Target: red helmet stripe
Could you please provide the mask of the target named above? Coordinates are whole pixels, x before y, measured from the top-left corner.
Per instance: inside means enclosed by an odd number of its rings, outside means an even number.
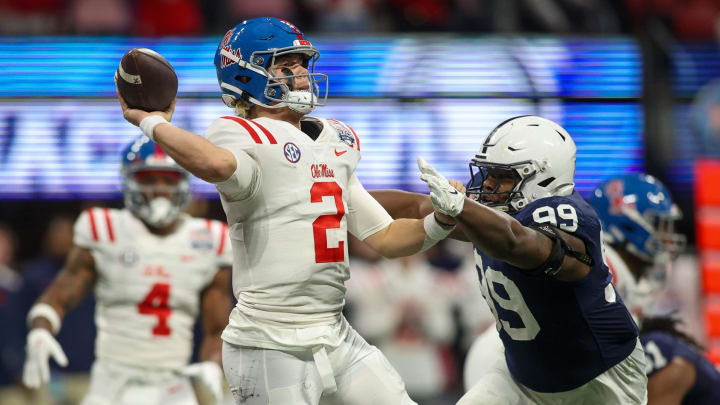
[[[296,35],[298,40],[303,41],[304,41],[304,38],[302,36],[302,35],[298,29],[293,24],[286,20],[282,19],[279,19],[284,22],[293,30]]]
[[[154,154],[159,157],[163,157],[167,155],[166,154],[162,148],[156,143],[154,145]]]

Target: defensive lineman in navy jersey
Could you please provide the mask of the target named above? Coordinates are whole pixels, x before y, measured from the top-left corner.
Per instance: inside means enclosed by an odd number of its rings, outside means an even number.
[[[545,267],[529,271],[492,257],[476,247],[475,251],[483,294],[496,317],[508,367],[513,377],[525,386],[539,392],[558,392],[572,390],[591,380],[630,355],[637,344],[638,331],[629,313],[611,284],[611,274],[603,263],[600,236],[600,224],[594,212],[576,191],[568,197],[552,197],[536,200],[514,215],[515,219],[527,228],[557,223],[559,228],[581,239],[585,245],[586,253],[593,263],[587,275],[575,281],[562,281],[545,273]]]
[[[672,331],[665,331],[655,330],[641,335],[641,340],[646,352],[646,356],[648,361],[646,370],[649,378],[648,388],[650,400],[649,405],[657,404],[680,405],[714,405],[720,403],[720,371],[706,359],[694,342]]]
[[[554,122],[535,116],[522,116],[505,121],[492,131],[471,163],[471,179],[466,190],[460,183],[447,180],[423,159],[418,159],[422,179],[430,187],[430,199],[416,194],[387,191],[372,194],[394,216],[418,217],[429,209],[434,209],[439,221],[456,228],[450,237],[473,242],[483,295],[496,318],[496,326],[504,347],[504,353],[488,373],[460,400],[459,405],[476,404],[643,404],[647,403],[644,353],[638,339],[637,327],[611,283],[611,276],[602,259],[601,228],[595,213],[574,190],[575,145],[568,133]]]

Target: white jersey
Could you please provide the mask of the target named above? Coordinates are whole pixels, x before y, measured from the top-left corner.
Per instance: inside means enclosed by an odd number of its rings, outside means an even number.
[[[638,281],[619,254],[608,244],[605,243],[603,253],[604,259],[613,276],[612,282],[636,322],[645,314],[652,313],[652,308],[654,299],[654,294],[659,287],[654,285],[652,281],[642,278]]]
[[[95,351],[98,359],[149,368],[176,369],[186,366],[192,353],[194,323],[199,311],[201,293],[214,277],[219,267],[231,265],[232,255],[227,236],[227,225],[218,221],[194,218],[186,214],[179,216],[177,229],[171,235],[161,236],[150,233],[145,224],[126,209],[91,208],[82,213],[75,223],[74,234],[74,245],[89,249],[94,259],[97,276],[95,285],[97,338]]]
[[[349,277],[349,265],[347,248],[347,231],[362,240],[389,225],[393,220],[361,185],[353,173],[361,157],[359,139],[351,128],[336,120],[309,118],[303,119],[323,129],[315,141],[290,123],[266,118],[248,120],[235,117],[223,117],[215,121],[206,132],[207,139],[216,145],[230,150],[239,162],[249,162],[250,173],[236,173],[228,179],[216,184],[227,216],[234,253],[233,288],[238,302],[230,317],[230,322],[223,335],[223,339],[233,344],[273,349],[298,350],[314,345],[336,346],[341,342],[347,327],[341,315],[346,289],[344,283]]]

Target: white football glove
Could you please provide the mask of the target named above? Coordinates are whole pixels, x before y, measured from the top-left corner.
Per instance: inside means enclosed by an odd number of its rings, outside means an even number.
[[[48,329],[40,328],[34,328],[27,334],[26,353],[26,357],[23,372],[23,384],[29,388],[37,388],[50,381],[49,357],[52,357],[61,368],[67,366],[68,360],[60,345]]]
[[[191,364],[182,369],[181,373],[186,376],[196,378],[209,389],[216,404],[220,403],[224,399],[223,388],[223,383],[224,375],[222,369],[216,362],[210,361],[206,361],[198,363]]]
[[[465,195],[457,190],[449,184],[448,180],[442,175],[431,165],[425,161],[422,157],[418,157],[417,161],[421,174],[420,178],[429,185],[430,193],[430,197],[436,212],[450,216],[455,217],[461,213],[463,209],[465,201]]]

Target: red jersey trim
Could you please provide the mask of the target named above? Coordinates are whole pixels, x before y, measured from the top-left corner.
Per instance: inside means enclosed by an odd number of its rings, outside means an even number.
[[[107,227],[108,233],[108,235],[110,242],[114,242],[114,235],[112,223],[110,215],[109,210],[108,208],[103,208],[104,215]]]
[[[227,225],[226,223],[222,223],[220,240],[217,252],[218,257],[219,256],[223,253],[225,245],[227,230]]]
[[[276,140],[270,132],[263,126],[257,122],[253,121],[249,121],[251,122],[259,128],[265,135],[270,143],[271,144],[277,144]]]
[[[226,119],[234,121],[242,125],[252,138],[257,144],[262,144],[262,142],[258,134],[244,119],[236,117],[228,116],[224,116],[223,119]]]
[[[87,211],[88,213],[90,224],[92,236],[94,241],[99,241],[96,224],[94,216],[93,210],[94,209],[90,208]]]

